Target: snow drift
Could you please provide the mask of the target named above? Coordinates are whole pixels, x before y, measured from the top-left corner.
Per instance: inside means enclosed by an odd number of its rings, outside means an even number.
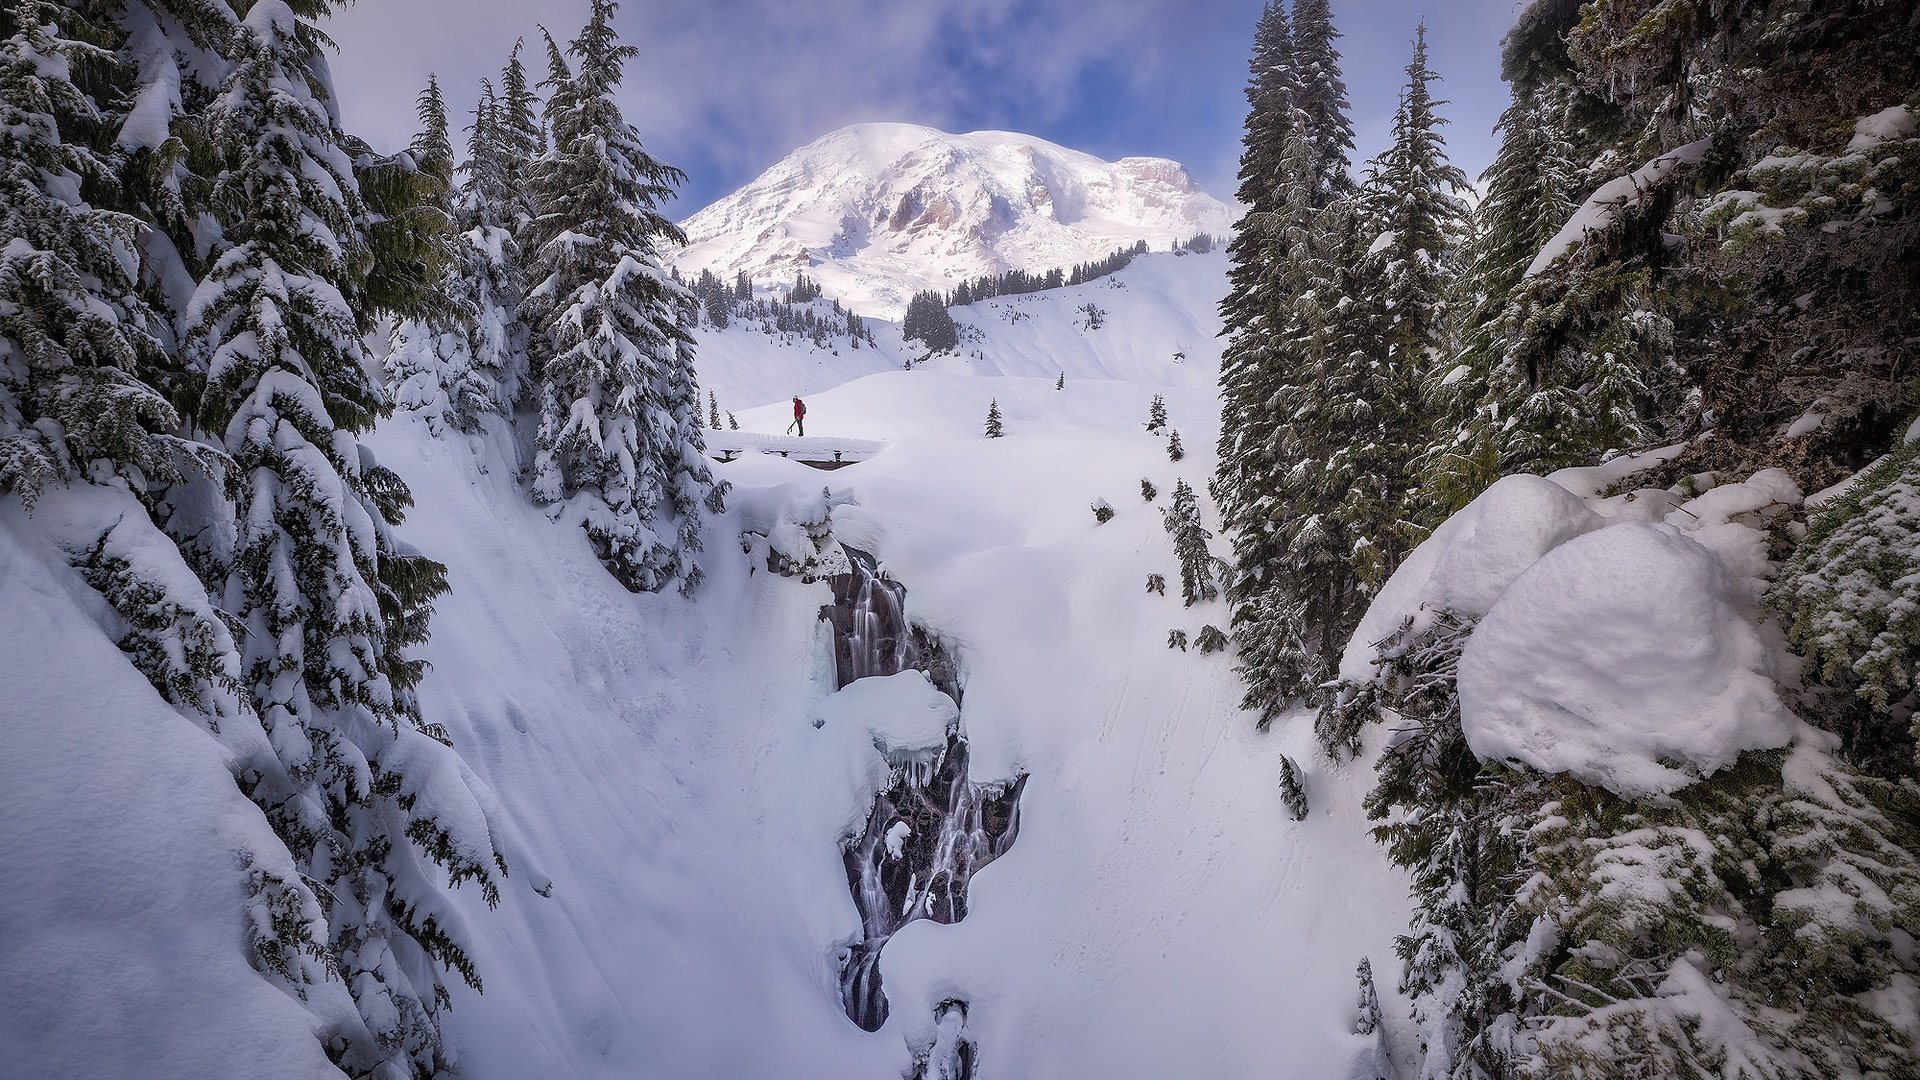
[[[1752,622],[1751,600],[1733,574],[1704,546],[1670,528],[1629,522],[1579,537],[1546,554],[1511,583],[1475,629],[1460,657],[1458,681],[1463,731],[1474,753],[1483,760],[1517,760],[1544,772],[1569,772],[1581,779],[1633,797],[1666,794],[1730,765],[1742,751],[1785,746],[1795,728],[1772,680],[1770,656]]]

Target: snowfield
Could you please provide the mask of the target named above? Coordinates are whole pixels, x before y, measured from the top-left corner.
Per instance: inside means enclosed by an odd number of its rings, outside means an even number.
[[[905,370],[1022,376],[1083,382],[1203,389],[1211,401],[1218,368],[1218,317],[1213,308],[1226,290],[1226,259],[1223,253],[1200,255],[1159,252],[1139,257],[1119,274],[1070,288],[990,299],[950,310],[962,336],[959,353],[931,357],[920,343],[903,341],[898,324],[868,320],[876,344],[852,349],[843,338],[819,348],[802,335],[768,335],[739,320],[722,331],[704,325],[697,333],[700,385],[749,430],[783,435],[792,417],[787,400],[798,394],[807,400],[809,436],[875,438],[886,432],[909,432],[916,413],[889,417],[885,400],[856,403],[840,393],[825,414],[817,395],[874,374]],[[977,416],[954,413],[954,430],[980,431],[997,383],[983,382]],[[1088,303],[1105,313],[1100,330],[1083,330]],[[1145,423],[1144,405],[1131,406],[1113,422]],[[775,409],[749,417],[749,408],[779,402]],[[930,419],[945,424],[948,413],[937,409]],[[1217,423],[1217,405],[1200,411]],[[729,429],[719,434],[720,444],[735,437]]]

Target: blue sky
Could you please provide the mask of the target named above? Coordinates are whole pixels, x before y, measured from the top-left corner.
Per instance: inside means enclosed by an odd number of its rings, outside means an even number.
[[[1244,107],[1247,56],[1260,0],[835,0],[777,5],[739,0],[627,0],[617,21],[623,35],[644,51],[628,69],[622,104],[655,155],[689,172],[689,181],[668,213],[680,219],[751,179],[790,150],[849,122],[885,120],[915,122],[955,131],[995,128],[1025,132],[1102,156],[1157,155],[1185,162],[1205,189],[1230,197]],[[341,46],[334,63],[346,124],[383,148],[404,145],[414,125],[411,102],[430,71],[437,73],[456,111],[470,110],[481,78],[496,72],[516,37],[526,35],[536,75],[546,68],[537,28],[545,23],[563,43],[585,17],[586,0],[378,0],[345,7],[328,28]],[[1496,148],[1490,130],[1506,98],[1498,76],[1498,42],[1517,13],[1517,0],[1332,0],[1362,159],[1383,145],[1416,25],[1424,16],[1450,124],[1446,134],[1454,161],[1476,177]]]

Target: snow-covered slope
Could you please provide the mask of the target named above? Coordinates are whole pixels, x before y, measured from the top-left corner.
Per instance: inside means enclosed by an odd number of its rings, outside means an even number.
[[[1137,258],[1120,272],[1081,286],[992,299],[950,309],[963,338],[960,354],[935,357],[919,369],[1086,380],[1121,380],[1142,385],[1210,388],[1217,375],[1217,301],[1226,289],[1224,252],[1202,254],[1158,252]],[[903,341],[898,323],[867,320],[876,344],[852,349],[842,337],[821,348],[802,335],[769,335],[739,319],[723,330],[704,325],[697,332],[698,375],[703,391],[712,390],[720,406],[744,420],[748,408],[800,395],[809,399],[809,433],[853,435],[850,426],[871,422],[870,413],[842,418],[819,411],[813,395],[873,373],[896,371],[927,356],[923,345]],[[1101,327],[1091,330],[1083,307],[1091,303],[1103,312]],[[762,426],[771,432],[784,429],[790,414],[766,418]],[[981,399],[978,418],[984,418],[987,399]]]
[[[957,135],[909,124],[860,124],[837,130],[796,151],[741,189],[693,215],[683,224],[690,244],[672,258],[684,274],[710,269],[728,281],[740,270],[759,280],[791,281],[802,270],[857,312],[897,319],[914,290],[950,287],[962,278],[1014,269],[1044,271],[1099,259],[1143,239],[1156,251],[1200,233],[1225,234],[1235,218],[1231,208],[1196,188],[1182,165],[1166,159],[1132,156],[1112,163],[1026,135],[991,131]]]
[[[403,427],[379,434],[381,453],[420,493],[408,535],[449,564],[454,591],[442,602],[425,693],[511,826],[516,873],[500,910],[470,909],[488,992],[458,994],[451,1024],[468,1075],[896,1077],[933,1035],[939,1003],[964,998],[982,1075],[1046,1077],[1347,1077],[1373,1058],[1373,1041],[1351,1034],[1357,960],[1391,971],[1392,934],[1406,922],[1406,885],[1369,838],[1360,799],[1371,771],[1315,757],[1304,719],[1277,737],[1255,735],[1226,656],[1168,650],[1167,631],[1225,622],[1225,608],[1146,593],[1145,576],[1174,570],[1170,541],[1138,481],[1202,483],[1211,470],[1216,352],[1204,335],[1186,361],[1134,382],[1105,375],[1121,355],[1060,349],[1056,367],[1004,375],[971,357],[865,377],[809,398],[821,423],[891,444],[870,460],[833,474],[754,455],[717,468],[734,485],[733,510],[710,533],[712,575],[697,600],[627,596],[604,575],[583,542],[523,503],[493,442],[433,441]],[[882,953],[891,1019],[870,1035],[845,1019],[835,985],[839,948],[858,929],[839,846],[863,818],[878,780],[872,735],[836,719],[830,652],[816,616],[828,587],[749,571],[731,539],[771,496],[825,487],[854,501],[834,511],[836,536],[875,552],[907,587],[907,611],[959,649],[975,780],[1027,777],[1018,842],[974,877],[965,921],[909,924]],[[1035,342],[1077,335],[1065,297],[1030,299],[1030,317],[983,333],[976,347],[1016,369]],[[1276,782],[1281,752],[1307,763],[1314,815],[1289,821]],[[1157,392],[1195,452],[1177,465],[1141,424]],[[780,404],[740,413],[743,428],[776,431],[786,419]],[[988,441],[978,429],[990,397],[1002,404],[1009,436]],[[1097,526],[1088,504],[1104,496],[1120,513]]]
[[[776,485],[830,486],[858,501],[835,514],[841,536],[873,548],[908,586],[909,613],[958,642],[967,683],[964,713],[979,780],[1027,774],[1019,842],[973,880],[970,915],[958,925],[910,924],[882,954],[893,1018],[871,1035],[846,1020],[835,990],[837,948],[857,927],[838,847],[871,799],[873,746],[866,732],[810,722],[833,688],[816,614],[828,589],[767,575],[725,556],[737,517],[714,523],[712,576],[698,601],[626,595],[605,576],[584,544],[519,501],[504,462],[404,431],[383,433],[381,450],[421,493],[411,536],[450,565],[453,588],[439,613],[427,707],[449,730],[510,824],[515,874],[498,911],[469,906],[486,994],[459,993],[450,1023],[468,1075],[896,1077],[931,1033],[938,1002],[964,997],[984,1076],[1185,1076],[1196,1061],[1218,1076],[1345,1076],[1371,1045],[1349,1033],[1354,966],[1362,955],[1389,969],[1393,929],[1405,922],[1405,886],[1367,837],[1359,783],[1315,773],[1315,817],[1289,822],[1274,783],[1281,751],[1311,761],[1304,722],[1283,738],[1259,738],[1234,706],[1239,690],[1226,658],[1167,650],[1166,631],[1225,619],[1218,603],[1189,609],[1140,588],[1148,572],[1171,572],[1171,550],[1155,509],[1138,498],[1139,477],[1200,482],[1210,465],[1202,454],[1172,465],[1160,439],[1137,430],[1148,388],[1069,376],[1069,381],[913,372],[883,373],[818,397],[829,415],[858,410],[901,440],[876,459],[830,475],[756,456],[720,467],[742,509]],[[1173,417],[1206,443],[1207,390],[1169,392]],[[992,442],[973,433],[976,399],[999,395],[1012,434]],[[1104,495],[1121,512],[1097,527],[1086,505]]]
[[[0,1073],[12,1077],[338,1077],[313,1035],[314,1015],[249,968],[244,916],[248,871],[240,855],[278,845],[264,818],[233,782],[222,745],[166,704],[96,623],[103,606],[18,505],[0,503]],[[68,494],[54,491],[37,508],[40,515],[62,515]],[[291,860],[282,849],[263,869],[291,873]]]

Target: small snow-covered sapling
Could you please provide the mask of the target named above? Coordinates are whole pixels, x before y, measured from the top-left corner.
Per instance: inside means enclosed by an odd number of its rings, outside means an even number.
[[[1154,573],[1148,575],[1146,582],[1146,588],[1148,592],[1164,596],[1166,592],[1166,581],[1163,574]]]
[[[1280,785],[1282,798],[1290,816],[1296,821],[1303,820],[1307,816],[1309,807],[1301,773],[1291,756],[1281,755]]]
[[[985,435],[990,438],[999,438],[1004,436],[1002,417],[996,399],[991,400],[985,426]]]
[[[1115,514],[1113,507],[1103,498],[1098,498],[1090,505],[1097,524],[1103,524],[1112,519]]]
[[[1185,455],[1178,431],[1170,428],[1168,450],[1170,461],[1177,462],[1183,459]]]
[[[1202,654],[1208,654],[1225,649],[1228,643],[1228,639],[1220,629],[1208,623],[1202,627],[1196,641],[1196,645]]]
[[[1177,648],[1182,651],[1186,651],[1188,644],[1188,634],[1183,630],[1175,629],[1170,631],[1168,639],[1168,649]]]
[[[1151,502],[1157,497],[1158,491],[1157,487],[1148,478],[1142,478],[1141,483],[1141,493],[1144,501]]]
[[[1370,1035],[1379,1029],[1384,1021],[1374,983],[1369,958],[1363,957],[1358,963],[1356,973],[1359,986],[1354,1031],[1358,1035]]]

